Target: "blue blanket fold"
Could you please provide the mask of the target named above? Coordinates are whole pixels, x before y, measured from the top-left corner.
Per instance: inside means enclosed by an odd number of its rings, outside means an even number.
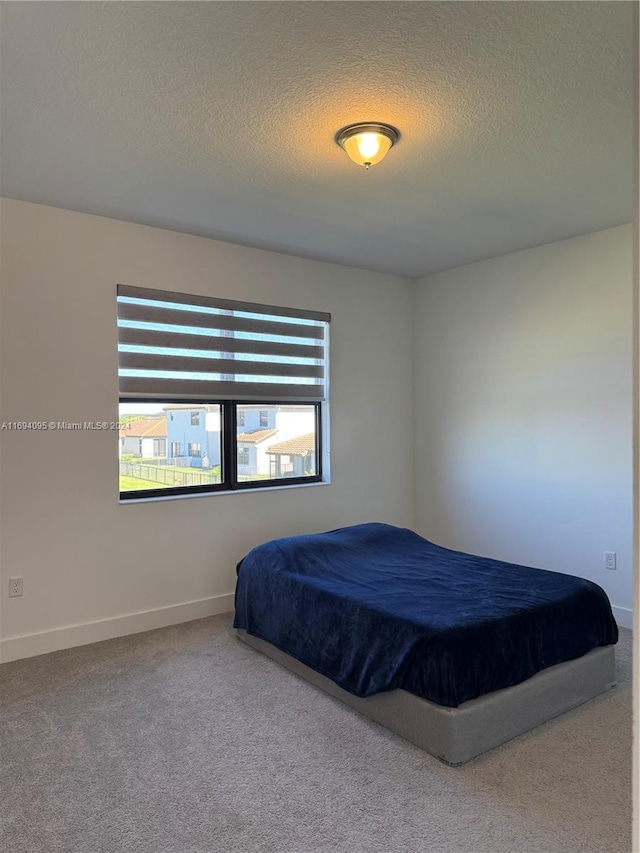
[[[441,548],[409,530],[374,522],[318,534],[289,537],[268,542],[253,549],[237,566],[235,626],[271,643],[359,697],[401,688],[449,708],[484,694],[519,683],[546,667],[582,656],[595,647],[617,642],[618,631],[606,593],[596,584],[574,576],[520,566]]]

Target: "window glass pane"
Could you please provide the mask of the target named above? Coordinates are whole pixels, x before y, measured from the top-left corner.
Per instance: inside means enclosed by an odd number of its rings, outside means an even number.
[[[221,406],[217,404],[199,403],[182,404],[154,402],[135,403],[124,402],[120,404],[119,417],[121,428],[119,433],[120,491],[124,492],[183,488],[221,484]]]
[[[318,469],[316,451],[316,410],[312,404],[274,404],[269,406],[259,406],[243,405],[244,423],[237,426],[237,478],[239,483],[250,481],[255,482],[272,479],[309,477],[316,476]]]

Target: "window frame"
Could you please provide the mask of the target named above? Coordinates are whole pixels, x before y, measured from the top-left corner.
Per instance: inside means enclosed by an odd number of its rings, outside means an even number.
[[[315,441],[316,473],[309,476],[270,478],[253,481],[239,481],[237,470],[237,407],[247,405],[246,400],[220,399],[208,399],[197,402],[220,406],[221,468],[221,483],[217,484],[131,490],[119,492],[121,502],[167,497],[182,497],[213,493],[229,493],[326,482],[323,475],[323,437],[322,430],[325,401],[299,403],[284,400],[263,400],[255,401],[255,405],[273,406],[301,405],[313,407],[315,416]],[[159,399],[119,397],[120,403],[156,403],[161,404],[190,403],[194,400]]]

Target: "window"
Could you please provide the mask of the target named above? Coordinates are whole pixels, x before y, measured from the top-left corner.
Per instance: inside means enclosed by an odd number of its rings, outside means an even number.
[[[136,462],[126,457],[120,462],[120,494],[123,499],[214,491],[225,491],[322,481],[323,424],[327,427],[327,356],[330,315],[322,313],[118,285],[118,339],[120,406],[121,418],[146,418],[153,433],[153,458]],[[198,442],[188,442],[192,426],[199,426]]]

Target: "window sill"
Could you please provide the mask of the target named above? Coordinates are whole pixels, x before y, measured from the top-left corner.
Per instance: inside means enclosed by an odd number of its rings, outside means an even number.
[[[215,491],[196,493],[143,497],[139,498],[119,499],[120,505],[136,505],[144,503],[179,500],[205,498],[233,495],[259,494],[283,490],[304,489],[330,485],[330,480],[323,480],[319,482],[302,483],[287,485],[268,486],[260,488],[228,490],[226,491]]]

